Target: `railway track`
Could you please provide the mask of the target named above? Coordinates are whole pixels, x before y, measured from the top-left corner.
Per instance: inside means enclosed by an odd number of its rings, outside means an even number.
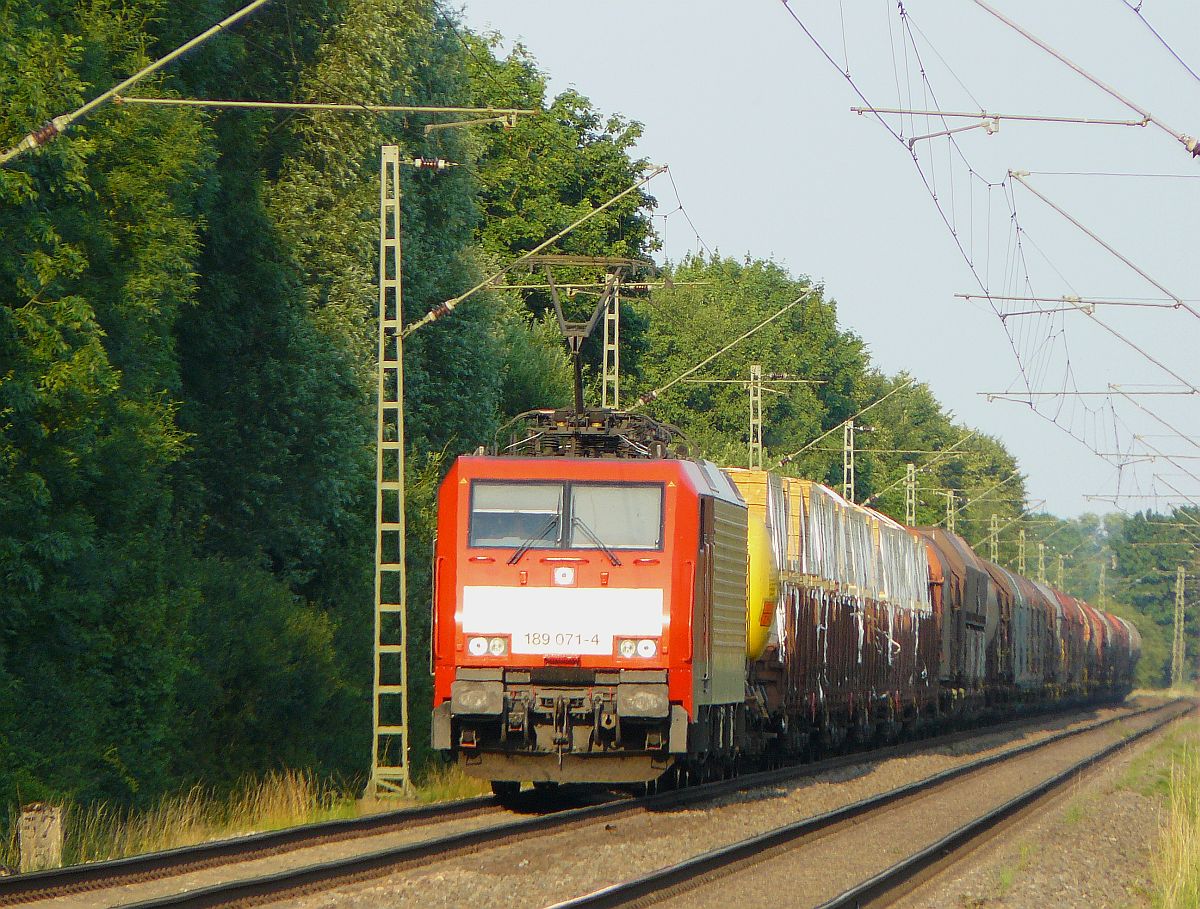
[[[226,905],[231,902],[258,901],[373,877],[437,859],[444,859],[544,834],[633,814],[700,804],[734,792],[770,786],[855,764],[910,754],[1029,724],[1029,718],[982,729],[966,730],[934,738],[689,788],[637,799],[615,798],[596,804],[550,810],[534,795],[524,809],[534,814],[516,819],[490,797],[396,811],[357,819],[330,822],[238,838],[110,862],[104,862],[0,879],[0,906],[175,877],[220,865],[239,863],[344,840],[367,839],[408,829],[494,815],[506,817],[502,822],[381,849],[362,849],[347,857],[309,863],[277,873],[240,876],[213,886],[197,886],[188,881],[188,893],[169,892],[146,899],[129,890],[121,898],[143,907]],[[1094,728],[1160,708],[1124,712],[1084,728]],[[1035,744],[1079,733],[1070,729]]]
[[[349,819],[340,819],[220,840],[114,860],[72,865],[61,868],[0,878],[0,906],[20,904],[59,896],[174,876],[227,864],[247,861],[326,843],[369,837],[397,830],[415,828],[456,819],[460,820],[506,812],[493,798],[489,796],[407,808]]]
[[[608,909],[664,903],[670,906],[718,905],[740,893],[739,906],[754,906],[753,885],[731,885],[721,892],[709,889],[734,876],[757,873],[798,887],[797,878],[779,871],[773,873],[755,870],[790,857],[793,863],[801,860],[797,854],[821,839],[847,831],[860,842],[872,836],[870,824],[886,813],[896,813],[942,787],[949,790],[955,783],[1110,724],[1114,719],[1058,734],[947,770],[917,782],[698,855],[693,858],[582,896],[554,904],[550,909]],[[807,892],[793,891],[786,904],[824,909],[855,909],[887,905],[933,874],[947,868],[1016,818],[1028,813],[1087,770],[1134,741],[1152,733],[1195,709],[1193,703],[1174,702],[1138,712],[1129,717],[1156,714],[1145,726],[1092,752],[968,820],[827,898],[806,902]],[[846,851],[832,843],[827,851]],[[913,830],[913,839],[920,840],[919,831]],[[807,863],[820,867],[815,857]]]

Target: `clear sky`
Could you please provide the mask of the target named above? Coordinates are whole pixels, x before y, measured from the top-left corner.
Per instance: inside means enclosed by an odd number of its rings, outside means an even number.
[[[618,112],[646,125],[640,153],[672,168],[681,201],[706,244],[726,255],[768,257],[825,283],[844,325],[864,337],[879,368],[916,374],[963,421],[1001,438],[1020,460],[1030,498],[1062,516],[1114,509],[1087,494],[1160,494],[1159,507],[1200,495],[1200,399],[1195,395],[1057,396],[1026,394],[1063,390],[1189,391],[1200,379],[1196,358],[1200,320],[1182,308],[1098,305],[1090,316],[1065,303],[958,299],[961,292],[1058,299],[1064,295],[1154,303],[1200,298],[1194,247],[1200,224],[1200,163],[1159,128],[1002,121],[994,135],[980,128],[913,143],[913,154],[876,119],[849,112],[862,102],[839,70],[845,68],[872,106],[1131,120],[1141,118],[968,0],[909,0],[902,18],[895,0],[792,0],[790,7],[835,61],[826,60],[779,0],[606,0],[465,0],[465,23],[524,43],[549,74],[553,92],[574,86],[605,112]],[[1123,0],[990,0],[995,7],[1177,131],[1200,136],[1200,81],[1178,63]],[[1185,62],[1200,73],[1200,6],[1180,0],[1144,0],[1140,11]],[[981,121],[890,115],[884,120],[905,140]],[[679,213],[657,220],[668,258],[698,248],[696,234]],[[1141,277],[1007,174],[1029,171],[1028,183],[1146,273]],[[664,214],[677,207],[671,184],[661,177],[650,186]],[[1101,459],[1089,450],[1139,453],[1141,459]],[[1155,505],[1155,500],[1121,498],[1117,504],[1129,510]],[[989,399],[979,393],[999,391],[1038,406]],[[1176,459],[1144,460],[1155,449]],[[1093,176],[1102,173],[1179,176]]]

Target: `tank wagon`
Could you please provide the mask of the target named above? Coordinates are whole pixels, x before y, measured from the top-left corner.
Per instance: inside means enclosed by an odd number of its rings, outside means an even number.
[[[440,487],[433,578],[432,670],[434,674],[433,743],[501,793],[515,792],[521,781],[626,784],[650,782],[669,772],[700,779],[733,772],[739,762],[795,759],[818,747],[885,740],[927,724],[986,719],[1051,704],[1123,698],[1130,690],[1141,638],[1132,624],[980,558],[963,539],[940,528],[908,528],[819,484],[763,471],[719,467],[679,450],[668,427],[616,411],[540,411],[532,413],[505,455],[459,457]]]

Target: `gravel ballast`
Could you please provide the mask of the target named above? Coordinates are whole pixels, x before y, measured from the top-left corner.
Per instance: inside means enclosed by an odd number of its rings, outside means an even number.
[[[1148,909],[1151,905],[1151,870],[1161,826],[1165,816],[1165,780],[1169,778],[1173,747],[1183,742],[1200,743],[1200,721],[1193,717],[1176,724],[1171,731],[1110,761],[1040,813],[1012,827],[961,864],[941,874],[897,904],[897,909],[1069,909]]]
[[[421,906],[430,909],[476,904],[500,907],[544,906],[684,859],[704,851],[847,804],[1057,730],[1113,715],[1114,707],[1086,715],[1046,721],[1034,731],[986,732],[970,740],[917,755],[872,762],[868,755],[862,763],[771,788],[750,790],[693,808],[637,814],[454,858],[367,882],[287,901],[289,905],[307,907]],[[1114,735],[1111,729],[1091,735]]]
[[[740,909],[777,909],[782,905],[805,907],[819,905],[893,865],[1001,804],[1107,746],[1122,735],[1122,730],[1110,726],[1074,737],[961,777],[807,842],[799,842],[768,858],[661,903],[664,909],[692,909],[736,903]],[[1140,717],[1129,721],[1128,730],[1150,727],[1159,717]]]

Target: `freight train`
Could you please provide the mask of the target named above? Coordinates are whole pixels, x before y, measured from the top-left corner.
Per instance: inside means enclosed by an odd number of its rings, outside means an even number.
[[[1141,638],[1131,623],[979,557],[962,538],[941,528],[908,528],[817,483],[762,470],[722,468],[690,455],[670,428],[644,417],[609,410],[531,412],[500,454],[459,457],[440,486],[433,577],[432,669],[434,674],[433,743],[502,795],[515,793],[523,780],[542,786],[571,782],[623,785],[652,783],[665,775],[701,780],[734,773],[740,764],[798,760],[816,750],[885,741],[955,722],[980,721],[1056,704],[1123,698],[1130,690]]]

